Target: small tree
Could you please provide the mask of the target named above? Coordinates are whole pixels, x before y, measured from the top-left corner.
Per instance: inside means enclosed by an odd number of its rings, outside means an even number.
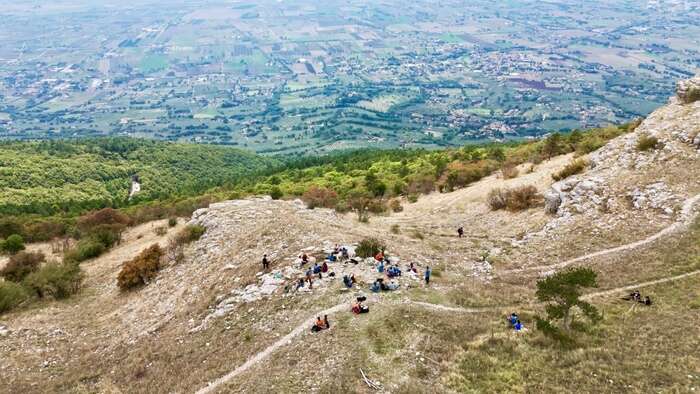
[[[278,200],[282,198],[284,195],[284,194],[278,186],[273,186],[271,189],[270,193],[270,197],[274,200]]]
[[[355,253],[360,257],[365,258],[369,257],[373,257],[380,252],[384,252],[386,246],[379,240],[375,238],[366,238],[361,241],[356,249]]]
[[[14,234],[9,236],[6,240],[0,242],[0,249],[4,252],[11,254],[15,254],[25,249],[24,240],[19,234]]]
[[[550,159],[554,156],[561,154],[563,151],[563,143],[561,134],[557,133],[553,133],[546,138],[541,148],[541,153],[549,159]]]
[[[593,323],[597,323],[601,318],[596,308],[588,302],[581,300],[581,288],[597,287],[597,273],[589,268],[582,267],[565,270],[537,282],[536,296],[542,302],[548,303],[545,309],[547,314],[546,318],[537,317],[537,327],[546,335],[563,343],[572,341],[570,334],[573,326],[574,308],[579,311]]]

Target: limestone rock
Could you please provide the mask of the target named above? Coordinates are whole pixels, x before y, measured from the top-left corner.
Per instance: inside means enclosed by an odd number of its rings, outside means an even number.
[[[687,104],[700,100],[700,76],[697,76],[690,79],[682,80],[677,83],[676,94],[678,98],[682,103]]]
[[[545,206],[545,211],[550,214],[555,214],[557,213],[562,202],[561,194],[555,190],[550,190],[544,194]]]

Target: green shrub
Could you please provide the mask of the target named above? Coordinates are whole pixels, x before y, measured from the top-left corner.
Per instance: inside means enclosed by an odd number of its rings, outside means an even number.
[[[90,259],[98,257],[108,249],[99,240],[91,239],[84,239],[79,241],[75,247],[64,254],[64,262],[78,263]]]
[[[648,151],[654,149],[660,148],[661,146],[660,141],[655,137],[651,136],[647,134],[643,134],[639,136],[637,141],[636,148],[639,151]]]
[[[30,252],[21,251],[10,258],[8,262],[2,270],[0,270],[0,275],[6,280],[14,282],[20,282],[29,274],[38,270],[41,263],[46,260],[43,253],[39,252],[34,253]]]
[[[25,249],[23,237],[17,234],[13,234],[8,237],[4,241],[0,241],[0,251],[11,254],[14,254],[20,251]]]
[[[386,247],[382,242],[377,239],[373,238],[366,238],[361,241],[356,249],[356,254],[360,257],[365,258],[369,257],[373,257],[379,253],[384,251]]]
[[[174,241],[175,245],[184,245],[198,240],[205,233],[206,229],[205,227],[198,225],[189,225],[184,228],[175,236]]]
[[[280,188],[277,186],[273,186],[271,189],[269,196],[274,200],[278,200],[281,199],[284,195]]]
[[[164,253],[162,249],[158,244],[154,244],[143,251],[133,259],[124,263],[121,270],[118,275],[117,279],[117,283],[120,289],[127,290],[149,283],[157,274],[160,267],[160,262]]]
[[[410,194],[407,197],[407,201],[408,199],[409,203],[415,203],[418,201],[419,197],[419,195],[417,194]]]
[[[390,227],[390,232],[393,234],[399,234],[400,232],[400,226],[397,224],[395,224]]]
[[[0,313],[8,311],[20,304],[28,298],[28,295],[25,289],[20,285],[13,282],[5,281],[0,283]]]
[[[177,217],[170,217],[168,220],[168,226],[170,227],[174,227],[178,224],[178,220]]]
[[[102,244],[107,249],[111,248],[114,244],[118,244],[121,240],[121,235],[125,228],[120,225],[99,225],[101,226],[94,227],[87,236],[86,238],[96,241]]]
[[[14,234],[19,234],[21,235],[25,233],[24,227],[20,222],[15,219],[6,218],[4,219],[0,219],[0,238],[6,238]]]
[[[83,275],[78,264],[69,262],[67,263],[53,263],[44,265],[41,269],[28,275],[24,280],[23,284],[26,288],[34,293],[38,298],[51,297],[58,299],[66,298],[75,293],[79,290],[83,279]]]
[[[581,159],[576,159],[566,165],[563,169],[556,173],[551,176],[555,181],[559,181],[567,178],[573,175],[581,173],[585,170],[588,165],[588,161]]]
[[[424,239],[424,235],[419,231],[418,230],[414,230],[411,234],[411,237],[417,239],[422,240]]]
[[[159,226],[154,228],[154,233],[158,236],[163,236],[167,234],[167,227],[163,226]]]

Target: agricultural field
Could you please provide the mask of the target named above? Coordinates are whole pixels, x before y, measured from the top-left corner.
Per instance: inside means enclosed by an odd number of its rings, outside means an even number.
[[[281,3],[273,0],[228,2],[215,0],[173,1],[166,7],[154,0],[127,5],[114,1],[61,0],[56,2],[41,1],[26,5],[0,1],[0,139],[34,139],[106,136],[135,136],[167,140],[233,145],[258,152],[315,154],[346,147],[426,147],[457,146],[474,141],[520,139],[560,131],[616,124],[647,115],[672,93],[674,81],[700,72],[700,8],[692,2],[631,0],[626,2],[557,0],[544,3],[528,0],[500,2],[449,0],[376,3],[366,0],[316,2],[308,0]]]

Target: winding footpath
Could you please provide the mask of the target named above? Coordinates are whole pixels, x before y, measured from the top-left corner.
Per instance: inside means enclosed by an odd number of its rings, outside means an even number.
[[[658,232],[642,240],[612,248],[603,250],[585,255],[556,264],[541,266],[536,266],[504,271],[500,274],[509,274],[540,270],[548,270],[561,268],[593,258],[636,249],[654,242],[659,239],[689,226],[697,215],[693,212],[695,204],[700,200],[700,193],[684,202],[679,220]],[[206,394],[213,393],[234,378],[250,369],[257,364],[270,357],[276,350],[290,343],[298,336],[309,329],[315,320],[315,316],[331,315],[347,309],[349,303],[345,302],[316,313],[283,337],[249,359],[243,364],[197,391],[196,394]],[[412,305],[438,311],[467,314],[488,313],[514,309],[514,305],[508,305],[488,307],[466,308],[429,303],[409,300],[405,303]],[[621,292],[679,280],[700,274],[700,269],[688,273],[646,282],[634,284],[587,294],[581,298],[586,299],[611,295]],[[522,308],[523,304],[516,307]]]
[[[316,316],[330,315],[341,311],[348,308],[349,302],[344,302],[319,312],[315,314],[298,326],[288,334],[249,359],[243,364],[225,375],[212,382],[207,386],[197,391],[196,394],[203,394],[212,393],[226,383],[242,373],[246,371],[258,363],[266,359],[279,348],[290,343],[293,339],[309,329],[315,321]]]
[[[298,326],[288,334],[249,359],[245,363],[196,392],[198,394],[204,394],[213,393],[219,388],[237,376],[245,372],[258,363],[265,360],[281,347],[291,343],[293,339],[309,329],[315,320],[315,316],[330,315],[348,309],[348,302],[344,302],[317,313]],[[507,305],[487,307],[466,308],[416,301],[407,301],[406,304],[412,305],[436,311],[466,314],[472,314],[508,311],[518,308],[522,309],[524,305]],[[665,283],[680,280],[700,274],[700,270],[661,279],[629,285],[587,294],[580,298],[589,299],[606,296],[641,288]]]
[[[531,271],[538,271],[558,269],[590,259],[603,256],[636,249],[652,243],[661,238],[690,226],[697,215],[694,211],[694,206],[700,199],[700,193],[684,202],[679,219],[672,224],[658,232],[644,239],[612,248],[606,249],[574,258],[566,261],[554,264],[526,267],[516,269],[500,271],[500,274],[510,274],[521,273]]]

